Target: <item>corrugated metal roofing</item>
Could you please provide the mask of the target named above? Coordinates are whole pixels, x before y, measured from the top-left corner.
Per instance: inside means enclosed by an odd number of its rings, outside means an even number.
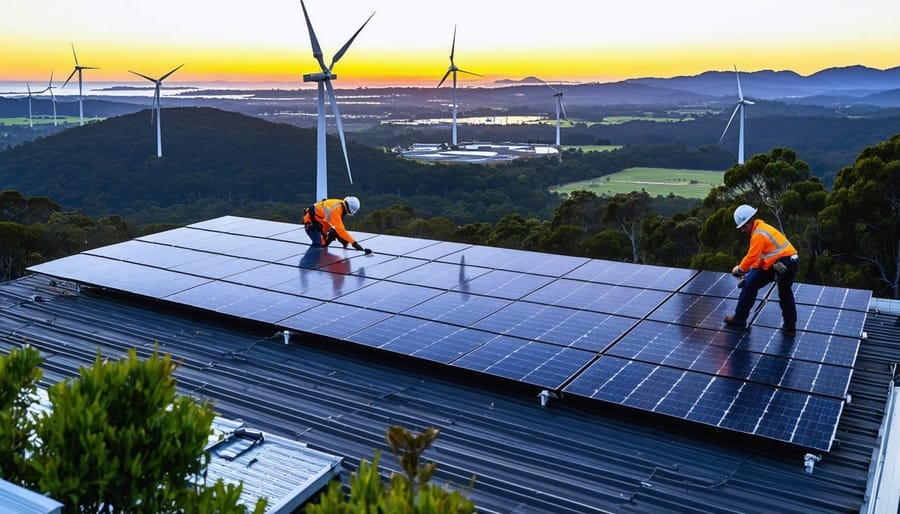
[[[438,465],[434,480],[464,488],[475,477],[471,496],[482,512],[552,513],[604,512],[858,512],[864,501],[885,403],[900,350],[896,346],[896,316],[870,315],[865,323],[869,339],[862,343],[849,391],[853,399],[844,412],[831,453],[822,454],[811,475],[804,470],[804,454],[789,446],[614,407],[554,399],[543,409],[533,391],[477,377],[445,373],[442,369],[370,352],[336,348],[312,339],[285,345],[280,334],[261,333],[258,327],[184,310],[173,310],[161,303],[88,291],[76,296],[71,288],[52,287],[47,277],[31,276],[0,286],[0,351],[28,342],[45,353],[45,380],[49,383],[77,374],[78,366],[90,364],[98,347],[104,355],[118,357],[134,346],[146,357],[156,344],[184,363],[175,373],[182,393],[211,398],[222,416],[241,419],[267,433],[303,442],[309,447],[343,457],[342,480],[347,481],[361,459],[369,460],[381,449],[383,469],[398,470],[383,439],[388,426],[396,423],[417,431],[433,425],[442,432],[425,457]]]
[[[53,499],[23,488],[1,479],[0,480],[0,512],[12,514],[59,514],[63,504]]]

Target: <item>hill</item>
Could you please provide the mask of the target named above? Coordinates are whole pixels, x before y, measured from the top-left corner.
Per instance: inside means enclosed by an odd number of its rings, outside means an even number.
[[[227,201],[282,202],[304,206],[314,200],[316,149],[315,131],[270,122],[236,113],[207,108],[162,109],[164,157],[157,160],[154,126],[149,123],[150,113],[146,110],[67,130],[0,152],[0,187],[19,191],[28,196],[49,196],[67,209],[78,209],[93,215],[113,213],[128,216],[149,209],[159,209],[199,201]],[[369,147],[350,143],[351,162],[356,162],[361,176],[368,166],[384,170],[408,167],[406,163]],[[333,194],[345,194],[350,191],[339,143],[329,137],[328,164]]]

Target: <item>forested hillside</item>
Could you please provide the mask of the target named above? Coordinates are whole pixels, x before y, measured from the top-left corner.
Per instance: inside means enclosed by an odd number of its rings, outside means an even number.
[[[149,110],[75,128],[0,152],[0,188],[18,191],[26,196],[47,196],[67,210],[78,209],[91,216],[118,215],[137,223],[184,223],[224,214],[275,215],[291,221],[301,209],[315,199],[315,131],[210,108],[163,109],[163,159],[156,158],[155,127],[149,123]],[[349,142],[348,149],[354,183],[349,183],[338,139],[328,137],[329,195],[340,196],[352,193],[363,197],[365,209],[383,208],[398,203],[409,204],[427,216],[444,216],[459,224],[477,221],[494,222],[511,212],[548,219],[562,199],[546,191],[549,185],[595,177],[633,166],[663,166],[706,169],[725,169],[733,162],[727,151],[714,146],[698,148],[672,144],[634,145],[615,152],[568,152],[562,162],[552,158],[523,159],[499,166],[425,164],[403,159],[381,150]]]

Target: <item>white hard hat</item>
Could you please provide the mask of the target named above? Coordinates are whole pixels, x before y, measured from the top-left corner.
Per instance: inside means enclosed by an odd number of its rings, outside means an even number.
[[[348,208],[349,214],[351,215],[355,214],[358,210],[360,206],[359,199],[355,196],[348,196],[343,199]]]
[[[757,209],[751,206],[746,204],[742,204],[736,208],[733,215],[736,226],[736,228],[740,228],[744,225],[757,213]]]

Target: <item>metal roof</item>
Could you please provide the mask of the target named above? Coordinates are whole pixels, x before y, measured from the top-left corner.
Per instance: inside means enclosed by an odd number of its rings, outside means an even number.
[[[301,442],[316,450],[343,457],[341,478],[346,483],[362,458],[371,461],[376,449],[384,453],[380,463],[385,470],[399,470],[383,438],[388,425],[398,424],[417,431],[433,425],[442,432],[424,458],[438,463],[434,481],[464,488],[474,479],[471,497],[482,512],[550,513],[610,512],[856,512],[865,504],[873,458],[878,450],[882,419],[899,354],[896,316],[870,313],[864,326],[869,337],[861,344],[850,387],[851,402],[843,412],[834,446],[807,472],[803,454],[794,447],[608,405],[586,404],[570,399],[552,400],[544,408],[532,390],[473,376],[448,373],[439,367],[308,339],[285,345],[283,335],[262,332],[260,327],[139,298],[86,290],[77,295],[72,285],[34,275],[0,285],[0,352],[27,342],[45,353],[44,378],[47,385],[77,374],[79,366],[92,364],[97,348],[106,356],[119,357],[135,346],[141,356],[150,356],[155,344],[184,363],[176,372],[180,393],[212,399],[221,416],[243,420],[267,434]]]
[[[13,484],[4,480],[0,479],[0,507],[2,507],[2,512],[14,514],[59,514],[61,511],[62,503],[48,497]]]

